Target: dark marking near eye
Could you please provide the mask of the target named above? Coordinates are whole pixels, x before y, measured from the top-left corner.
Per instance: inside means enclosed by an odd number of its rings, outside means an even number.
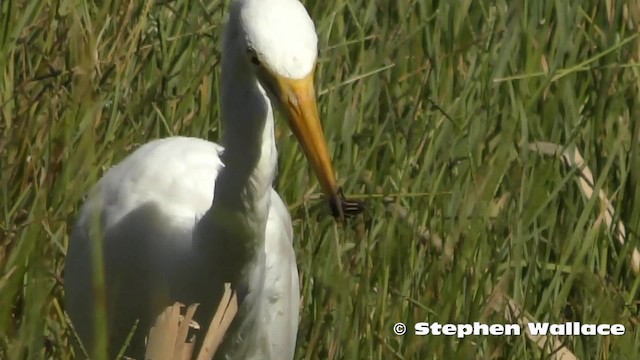
[[[250,56],[250,60],[254,65],[259,66],[262,64],[256,54],[255,50],[253,48],[249,47],[246,51],[249,56]]]

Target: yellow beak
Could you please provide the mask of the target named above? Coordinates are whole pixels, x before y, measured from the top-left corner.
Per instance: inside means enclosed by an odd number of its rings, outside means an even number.
[[[326,142],[320,122],[319,117],[314,87],[313,71],[307,76],[300,79],[292,79],[275,76],[282,107],[286,114],[291,128],[301,145],[310,164],[318,179],[323,191],[329,198],[333,202],[337,201],[339,190],[336,181]]]

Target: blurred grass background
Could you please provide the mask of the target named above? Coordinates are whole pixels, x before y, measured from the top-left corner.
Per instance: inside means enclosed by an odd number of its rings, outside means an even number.
[[[366,216],[340,228],[326,213],[325,204],[317,199],[320,191],[287,127],[279,127],[279,179],[275,185],[292,212],[303,295],[297,359],[549,359],[559,354],[550,343],[541,347],[525,337],[396,337],[391,330],[395,322],[505,323],[504,296],[537,321],[625,324],[625,336],[561,337],[557,340],[579,359],[636,359],[640,351],[638,292],[640,280],[630,265],[640,226],[640,4],[636,1],[516,1],[329,0],[306,3],[320,34],[320,55],[317,77],[320,110],[337,171],[347,194],[368,196]],[[0,359],[71,359],[71,331],[65,319],[61,276],[69,231],[85,194],[102,173],[141,144],[155,138],[181,134],[217,140],[221,32],[228,1],[3,0],[0,11]],[[558,157],[544,156],[527,146],[539,140],[579,150],[594,175],[596,191],[602,190],[612,202],[615,220],[625,224],[628,241],[621,247],[613,229],[604,225],[602,203],[583,194],[578,183],[581,170],[567,165]]]

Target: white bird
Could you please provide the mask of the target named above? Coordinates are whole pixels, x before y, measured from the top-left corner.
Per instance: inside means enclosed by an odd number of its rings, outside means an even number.
[[[200,303],[195,319],[206,327],[221,298],[225,282],[230,282],[238,292],[241,303],[238,314],[222,345],[220,359],[293,359],[299,316],[299,282],[293,246],[293,231],[290,216],[282,200],[272,188],[277,162],[273,110],[280,107],[338,216],[350,205],[340,195],[319,119],[314,88],[314,69],[316,64],[318,39],[313,22],[299,0],[234,0],[231,5],[223,46],[221,88],[222,146],[195,138],[174,137],[153,141],[141,147],[105,174],[91,191],[72,232],[67,253],[64,278],[68,314],[86,348],[91,350],[96,343],[94,320],[96,303],[105,302],[108,328],[108,343],[111,359],[124,342],[136,320],[140,321],[128,353],[138,356],[144,352],[144,337],[149,327],[163,308],[177,301],[187,304]],[[93,284],[94,265],[104,263],[105,287],[103,292]],[[102,245],[102,259],[94,256],[96,246]]]

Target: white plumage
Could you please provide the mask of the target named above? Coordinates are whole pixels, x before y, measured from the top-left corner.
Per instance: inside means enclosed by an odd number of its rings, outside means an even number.
[[[116,353],[137,318],[141,321],[128,353],[138,356],[143,353],[146,331],[161,309],[175,301],[200,304],[196,318],[200,324],[207,324],[221,297],[224,283],[230,281],[241,299],[239,312],[221,348],[220,359],[292,359],[294,353],[298,323],[299,299],[298,274],[292,245],[293,234],[290,216],[282,200],[272,188],[277,160],[274,135],[273,107],[280,107],[284,112],[324,190],[334,205],[342,205],[317,114],[312,73],[316,63],[317,39],[313,23],[298,0],[237,0],[232,2],[223,48],[221,95],[224,149],[216,144],[193,138],[176,137],[153,141],[143,146],[105,174],[92,190],[81,211],[70,240],[65,268],[65,282],[67,310],[83,342],[90,350],[94,344],[95,294],[101,293],[92,286],[92,247],[102,243],[106,285],[106,298],[110,354]]]

